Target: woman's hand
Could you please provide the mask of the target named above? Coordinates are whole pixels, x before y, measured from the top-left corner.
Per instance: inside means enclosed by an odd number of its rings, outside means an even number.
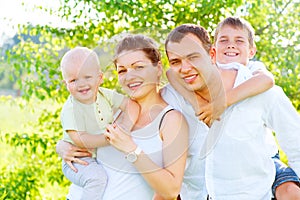
[[[130,133],[126,132],[124,129],[119,126],[115,125],[117,124],[112,124],[107,126],[107,132],[104,133],[109,143],[117,149],[123,152],[127,153],[131,152],[135,150],[137,146],[132,139]]]
[[[69,143],[62,140],[59,140],[56,146],[56,151],[60,156],[69,166],[73,171],[77,172],[77,169],[74,167],[73,162],[84,165],[88,165],[88,163],[79,159],[81,157],[90,157],[92,156],[88,149],[82,148],[77,147]]]

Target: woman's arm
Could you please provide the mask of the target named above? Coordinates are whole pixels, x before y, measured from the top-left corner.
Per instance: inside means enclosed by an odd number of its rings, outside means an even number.
[[[249,79],[243,83],[238,86],[227,91],[226,90],[227,102],[227,106],[229,106],[240,101],[250,97],[261,93],[264,92],[274,86],[274,84],[275,84],[273,75],[268,71],[266,70],[258,70],[253,73],[253,77]]]
[[[56,147],[56,151],[59,155],[70,167],[73,171],[77,172],[77,169],[73,166],[72,162],[75,162],[84,165],[88,165],[88,163],[79,159],[81,157],[90,157],[92,156],[90,152],[87,149],[83,148],[76,147],[76,146],[62,140],[60,140],[59,142],[58,140]]]
[[[119,125],[124,129],[127,131],[131,131],[133,127],[137,120],[140,113],[140,108],[139,104],[127,97],[124,97],[124,99],[121,104],[120,107],[120,108],[123,112],[123,113],[120,120],[118,121],[118,125]]]
[[[133,164],[152,188],[154,189],[157,194],[165,199],[174,199],[179,195],[184,173],[188,147],[188,126],[184,117],[177,111],[170,111],[164,118],[160,131],[163,144],[163,159],[164,167],[162,168],[154,163],[143,151],[138,157],[138,158]],[[129,134],[125,132],[118,127],[110,124],[107,128],[109,132],[105,133],[105,134],[109,139],[111,145],[126,154],[135,150],[137,146],[132,139]]]

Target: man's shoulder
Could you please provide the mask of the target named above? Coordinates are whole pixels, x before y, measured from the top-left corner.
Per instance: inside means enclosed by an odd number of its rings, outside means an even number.
[[[274,85],[274,86],[266,91],[252,97],[250,97],[250,99],[257,102],[260,101],[266,104],[272,105],[271,104],[273,103],[277,101],[277,102],[282,100],[285,99],[285,100],[288,99],[288,98],[285,93],[284,93],[282,88],[280,86]]]
[[[170,105],[169,101],[174,101],[181,102],[185,99],[169,84],[168,84],[162,88],[161,91],[161,95],[165,101],[167,101]]]

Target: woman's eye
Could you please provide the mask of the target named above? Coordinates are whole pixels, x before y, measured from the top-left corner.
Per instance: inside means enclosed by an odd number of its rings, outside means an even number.
[[[225,39],[221,39],[220,42],[223,43],[228,41]]]
[[[192,56],[188,58],[190,60],[194,60],[200,57],[198,56]]]
[[[139,65],[141,66],[136,66],[137,69],[141,69],[145,67],[143,66]]]

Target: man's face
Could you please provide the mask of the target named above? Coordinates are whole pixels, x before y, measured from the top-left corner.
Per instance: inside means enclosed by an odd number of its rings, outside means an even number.
[[[199,91],[206,88],[205,80],[207,79],[206,75],[209,74],[210,69],[211,65],[211,59],[208,53],[203,47],[202,43],[195,35],[191,34],[186,34],[179,43],[170,41],[167,46],[167,53],[171,69],[176,72],[179,77],[183,80],[185,84],[184,87],[191,91]],[[197,68],[196,70],[195,65]]]
[[[227,64],[233,62],[237,62],[246,66],[251,58],[255,55],[256,51],[256,47],[250,47],[247,30],[238,28],[235,28],[228,25],[225,25],[225,26],[221,28],[217,38],[215,38],[215,45],[213,49],[214,49],[216,56],[216,61],[222,64]]]

